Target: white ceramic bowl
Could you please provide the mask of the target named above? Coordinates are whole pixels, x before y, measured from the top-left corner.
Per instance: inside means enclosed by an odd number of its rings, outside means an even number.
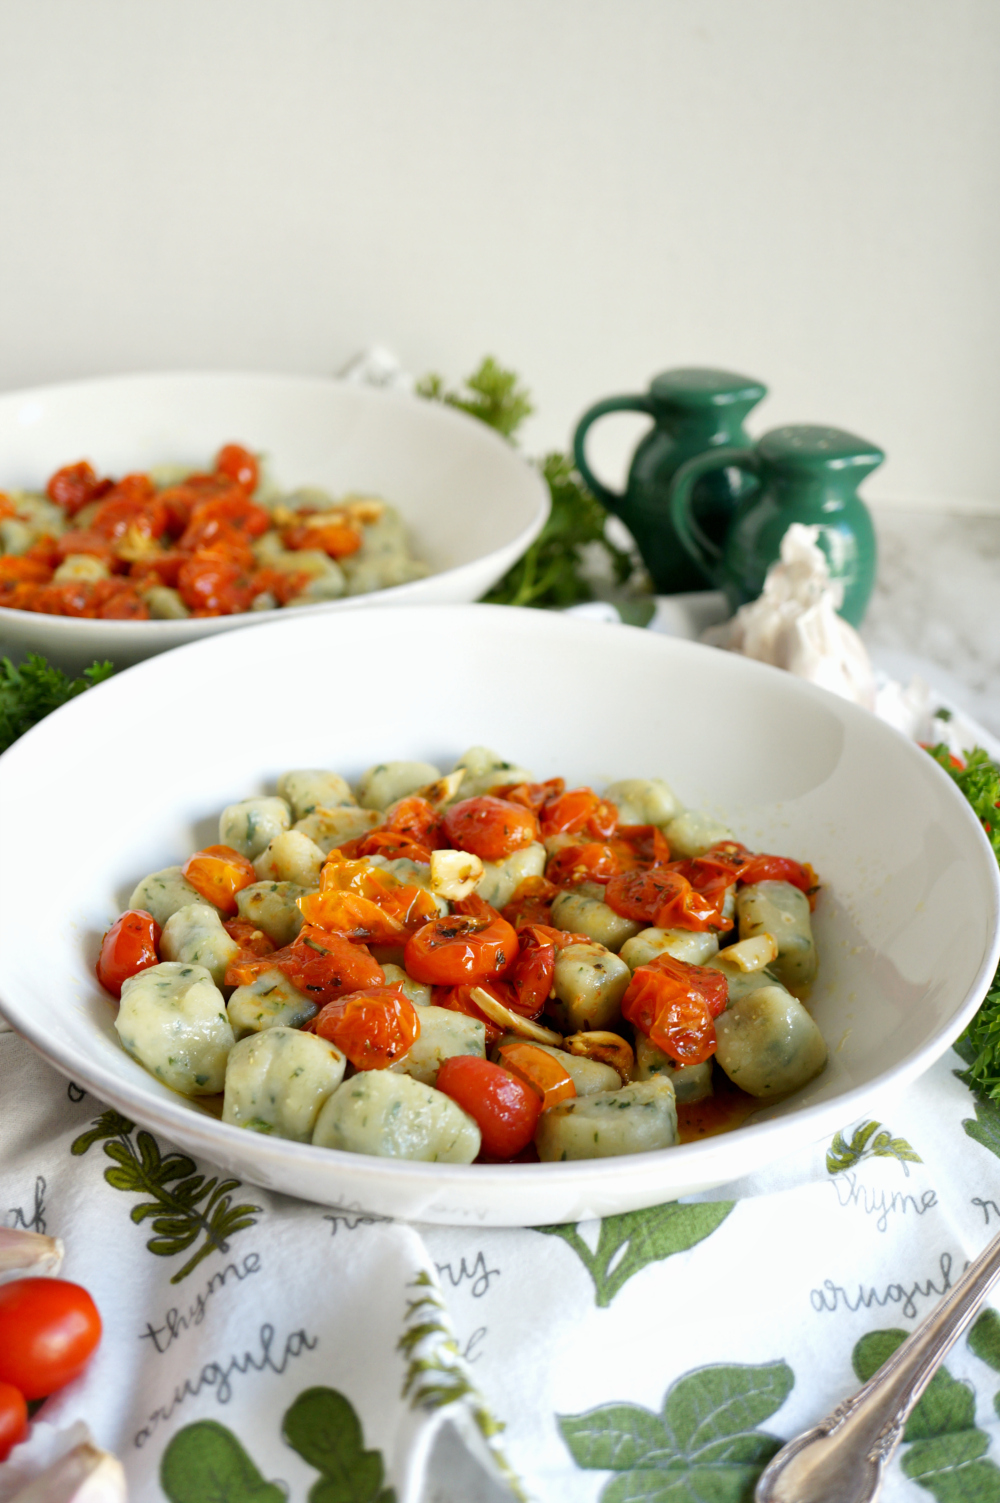
[[[433,568],[429,577],[382,591],[297,609],[319,617],[372,604],[460,603],[476,600],[518,559],[543,526],[549,507],[548,489],[537,472],[504,440],[483,424],[441,404],[321,378],[278,375],[195,374],[125,375],[0,395],[0,489],[42,489],[54,469],[87,457],[102,474],[118,475],[168,461],[205,467],[223,443],[235,441],[269,456],[277,482],[285,489],[314,484],[340,494],[353,490],[381,496],[402,510],[414,553]],[[0,608],[0,652],[40,651],[60,667],[77,672],[97,657],[123,667],[198,638],[264,622],[260,613],[169,621],[107,621],[66,618]]]
[[[458,606],[369,611],[364,617],[289,618],[184,648],[128,671],[53,714],[0,758],[0,997],[5,1015],[57,1068],[164,1137],[250,1181],[317,1201],[421,1220],[487,1225],[552,1223],[626,1211],[727,1181],[858,1118],[878,1095],[925,1070],[969,1020],[997,961],[998,869],[980,826],[950,781],[925,753],[867,713],[784,673],[720,651],[627,628],[503,608]],[[811,861],[824,882],[814,922],[822,962],[811,1005],[832,1054],[827,1069],[801,1092],[729,1134],[655,1153],[574,1163],[509,1166],[442,1166],[357,1156],[265,1137],[221,1123],[159,1084],[122,1051],[93,971],[102,933],[145,873],[177,861],[214,837],[223,805],[268,787],[289,766],[329,766],[351,777],[381,758],[424,757],[443,765],[480,742],[546,776],[596,784],[627,775],[664,775],[687,803],[723,813],[747,845]]]

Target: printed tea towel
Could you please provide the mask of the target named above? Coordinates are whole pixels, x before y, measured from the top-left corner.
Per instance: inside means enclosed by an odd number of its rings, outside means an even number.
[[[778,1446],[829,1412],[879,1366],[1000,1226],[1000,1107],[969,1094],[955,1053],[874,1115],[767,1171],[692,1200],[578,1225],[499,1231],[409,1226],[275,1196],[190,1159],[58,1076],[12,1033],[0,1034],[0,1221],[62,1236],[68,1250],[62,1275],[89,1288],[104,1318],[104,1340],[85,1376],[46,1403],[36,1417],[34,1445],[78,1421],[123,1461],[131,1503],[492,1503],[515,1497],[543,1503],[742,1503]],[[990,1309],[952,1352],[910,1422],[883,1496],[895,1503],[931,1495],[941,1503],[1000,1501],[1000,1316]],[[12,1498],[30,1470],[30,1450],[20,1446],[0,1469],[0,1503]]]

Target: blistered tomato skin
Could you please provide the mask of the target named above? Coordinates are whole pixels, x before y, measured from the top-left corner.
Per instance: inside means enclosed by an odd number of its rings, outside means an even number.
[[[6,1460],[12,1449],[26,1437],[28,1429],[28,1415],[26,1401],[18,1389],[7,1383],[0,1383],[0,1462]]]
[[[0,1286],[0,1382],[12,1385],[28,1400],[40,1399],[57,1391],[82,1373],[100,1340],[102,1327],[100,1316],[89,1293],[79,1285],[55,1278],[22,1278]]]
[[[259,476],[259,469],[256,457],[242,446],[235,444],[227,444],[220,449],[216,459],[216,473],[225,475],[234,481],[249,493],[256,488]]]
[[[161,935],[160,927],[148,912],[141,910],[129,910],[122,915],[105,935],[96,969],[100,984],[115,997],[120,999],[123,982],[142,970],[159,964],[158,947]]]
[[[532,811],[520,805],[488,795],[460,801],[445,812],[443,823],[445,832],[453,847],[470,853],[485,861],[497,862],[540,839],[538,822]]]
[[[405,969],[415,980],[433,985],[456,986],[471,984],[501,974],[517,957],[519,949],[518,937],[511,925],[498,914],[483,917],[453,913],[450,917],[433,920],[421,927],[407,942],[404,953]]]
[[[258,881],[257,874],[251,862],[231,847],[215,845],[194,853],[182,867],[182,874],[200,895],[230,918],[238,913],[236,893]]]
[[[482,1151],[487,1157],[504,1160],[512,1158],[525,1149],[532,1140],[542,1108],[542,1099],[536,1091],[501,1067],[481,1058],[467,1055],[452,1057],[443,1061],[437,1074],[436,1089],[449,1096],[478,1123],[482,1137]]]

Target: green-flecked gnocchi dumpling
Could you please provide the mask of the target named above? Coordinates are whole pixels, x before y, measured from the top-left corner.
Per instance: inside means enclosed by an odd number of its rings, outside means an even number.
[[[800,1002],[780,985],[766,985],[739,998],[716,1020],[717,1047],[716,1058],[720,1066],[739,1088],[756,1097],[782,1096],[798,1089],[820,1072],[827,1060],[826,1045],[815,1022]]]
[[[318,808],[330,810],[340,807],[356,807],[354,797],[346,780],[335,772],[316,769],[303,769],[285,772],[278,780],[278,793],[290,806],[293,821],[297,822],[311,814]]]
[[[142,879],[134,889],[127,905],[130,910],[142,910],[150,913],[161,929],[175,911],[190,904],[202,903],[212,906],[183,876],[180,865],[165,868]]]
[[[297,899],[311,889],[290,881],[269,881],[252,884],[236,893],[239,916],[255,925],[280,948],[292,944],[304,922],[303,916],[297,905]]]
[[[342,1083],[327,1100],[319,1114],[312,1140],[315,1145],[352,1152],[429,1162],[471,1163],[479,1153],[481,1138],[478,1126],[451,1098],[407,1075],[388,1070],[361,1071]]]
[[[740,939],[763,933],[769,933],[777,944],[778,956],[769,966],[781,982],[789,988],[800,989],[810,984],[817,974],[818,960],[812,933],[808,896],[797,887],[787,882],[767,880],[740,889],[736,902]]]
[[[189,904],[175,911],[163,927],[160,945],[160,955],[164,960],[205,966],[216,986],[222,989],[226,970],[241,948],[227,933],[217,910],[201,902]]]
[[[564,1035],[582,1031],[613,1029],[621,1023],[621,1002],[631,980],[629,968],[619,957],[597,942],[569,944],[556,954],[553,988],[554,995],[547,1004],[548,1011]]]
[[[235,1041],[223,998],[205,967],[176,962],[162,962],[127,979],[122,986],[121,1002],[115,1025],[124,1048],[152,1074],[178,1092],[191,1096],[216,1094],[223,1089],[227,1057]]]
[[[399,986],[415,1007],[425,1008],[431,1005],[433,996],[431,985],[415,981],[406,971],[403,966],[389,962],[381,962],[386,984]]]
[[[519,885],[528,878],[543,875],[547,858],[544,844],[534,842],[498,862],[483,862],[483,874],[476,885],[476,893],[495,908],[500,909],[508,903]]]
[[[664,780],[657,778],[649,779],[631,778],[617,781],[605,789],[603,797],[614,804],[618,810],[619,823],[625,825],[652,825],[663,827],[681,811],[681,805],[673,792]]]
[[[294,829],[307,836],[326,854],[347,842],[367,833],[382,822],[382,811],[365,809],[355,806],[344,805],[331,809],[319,806],[310,814],[296,822]]]
[[[430,1086],[435,1084],[439,1068],[446,1058],[461,1055],[473,1055],[485,1059],[486,1026],[482,1021],[451,1010],[430,1005],[422,1007],[419,1014],[420,1033],[406,1054],[388,1069],[405,1074]]]
[[[321,1107],[344,1078],[346,1058],[331,1042],[293,1028],[278,1026],[249,1036],[236,1043],[230,1053],[225,1074],[223,1122],[302,1142],[310,1141]]]
[[[493,788],[534,781],[532,774],[524,768],[504,760],[496,752],[484,747],[472,747],[456,760],[453,771],[461,769],[465,773],[455,799],[461,800],[486,794]]]
[[[319,886],[320,872],[326,858],[324,852],[300,830],[288,830],[276,836],[256,858],[253,864],[259,881],[292,882],[306,889],[313,889]]]
[[[362,774],[355,791],[358,803],[364,808],[381,810],[425,785],[436,781],[442,776],[438,768],[427,762],[399,760],[377,764]]]
[[[600,884],[583,883],[571,890],[560,892],[553,902],[551,913],[553,927],[568,932],[587,935],[593,941],[616,953],[621,949],[625,941],[638,933],[643,926],[620,915],[603,901],[604,889]]]
[[[719,950],[718,937],[712,932],[681,929],[665,929],[650,926],[628,940],[621,947],[620,956],[633,972],[660,954],[667,954],[678,960],[695,965],[703,965]]]
[[[250,861],[260,855],[274,838],[290,828],[292,819],[290,808],[285,799],[272,797],[249,798],[227,806],[220,817],[219,826],[220,842],[236,850]]]
[[[673,1085],[665,1076],[658,1076],[645,1081],[634,1082],[618,1090],[577,1097],[559,1103],[541,1114],[535,1134],[535,1144],[540,1160],[547,1162],[613,1156],[653,1151],[673,1146],[677,1143],[677,1112]]]
[[[635,1046],[636,1074],[637,1080],[647,1080],[662,1075],[672,1082],[678,1104],[692,1104],[711,1096],[713,1092],[711,1059],[696,1065],[680,1066],[646,1036],[637,1029]]]
[[[668,823],[664,831],[673,858],[678,859],[703,855],[711,846],[721,841],[734,839],[733,833],[725,824],[706,814],[689,808],[677,815]]]
[[[257,975],[253,981],[232,991],[227,1006],[227,1013],[236,1038],[277,1027],[300,1028],[314,1017],[319,1009],[316,1003],[298,989],[277,966]]]

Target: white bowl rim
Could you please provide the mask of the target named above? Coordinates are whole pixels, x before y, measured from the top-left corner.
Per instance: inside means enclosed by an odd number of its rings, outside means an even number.
[[[880,1090],[899,1090],[928,1069],[963,1030],[977,1010],[1000,961],[1000,867],[977,817],[950,777],[923,750],[897,730],[874,719],[870,712],[805,681],[797,681],[797,692],[896,742],[900,754],[912,758],[949,788],[956,819],[964,822],[979,850],[983,874],[989,887],[993,940],[961,1007],[919,1047],[869,1081],[837,1096],[774,1120],[745,1123],[738,1132],[751,1132],[757,1144],[786,1135],[793,1119],[804,1141],[817,1141],[833,1126],[849,1125]],[[277,1152],[305,1163],[330,1164],[331,1157],[356,1171],[361,1160],[373,1183],[401,1179],[445,1191],[468,1187],[470,1174],[485,1197],[495,1188],[511,1189],[520,1181],[533,1186],[554,1173],[571,1185],[579,1179],[598,1189],[617,1177],[621,1157],[550,1163],[483,1165],[453,1165],[381,1158],[270,1138],[261,1142],[278,1145]],[[100,1098],[135,1114],[136,1118],[170,1136],[172,1129],[204,1136],[203,1153],[211,1159],[213,1139],[246,1145],[245,1131],[194,1110],[179,1097],[176,1104],[148,1096],[139,1083],[135,1085],[51,1042],[29,1008],[7,999],[2,957],[0,953],[0,1012],[23,1037],[66,1076],[84,1083]],[[725,1182],[711,1165],[724,1154],[732,1133],[723,1134],[628,1158],[679,1163],[678,1154],[690,1168],[686,1178],[720,1186]],[[133,672],[155,673],[178,653],[232,651],[232,638],[222,635],[188,644],[122,671],[82,698],[111,693]],[[61,735],[82,701],[72,700],[26,733],[0,759],[0,766],[52,735]],[[488,612],[506,618],[513,608],[474,604],[385,607],[384,612],[412,625],[413,613]],[[517,613],[561,624],[580,636],[611,631],[647,633],[640,628],[587,621],[555,613],[521,610]],[[715,653],[719,650],[679,639],[663,639],[672,651],[685,656]],[[743,658],[746,674],[789,678],[782,670]],[[266,624],[273,633],[290,629],[295,621],[274,620]]]

